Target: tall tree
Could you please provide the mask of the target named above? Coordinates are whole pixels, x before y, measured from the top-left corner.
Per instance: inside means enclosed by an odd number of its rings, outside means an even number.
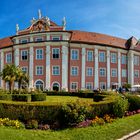
[[[12,88],[14,84],[15,79],[16,81],[17,73],[17,67],[16,66],[12,64],[11,66],[11,64],[7,64],[7,66],[6,64],[3,70],[0,74],[0,75],[5,82],[8,82],[9,86],[9,91],[11,92],[13,88]]]

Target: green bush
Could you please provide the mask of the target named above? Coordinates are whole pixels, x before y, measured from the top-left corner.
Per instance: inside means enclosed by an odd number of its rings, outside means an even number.
[[[36,120],[28,120],[26,126],[27,129],[37,129],[38,127],[38,121]]]
[[[128,100],[124,97],[117,97],[115,101],[114,103],[113,101],[112,111],[113,115],[115,115],[117,117],[123,117],[125,113],[128,109],[129,105],[128,107]]]
[[[13,94],[12,96],[12,100],[15,101],[21,101],[30,102],[31,100],[31,95],[29,94]]]
[[[10,94],[0,94],[0,100],[12,100],[12,95]]]
[[[87,114],[89,114],[90,107],[84,104],[81,104],[77,102],[78,103],[70,103],[66,105],[62,106],[61,111],[61,123],[64,125],[74,125],[85,120],[87,118]]]
[[[40,94],[31,94],[31,101],[46,101],[46,94],[42,93],[38,93]]]
[[[133,111],[139,109],[140,109],[140,97],[136,95],[127,95],[125,96],[128,100],[129,104],[129,111]]]

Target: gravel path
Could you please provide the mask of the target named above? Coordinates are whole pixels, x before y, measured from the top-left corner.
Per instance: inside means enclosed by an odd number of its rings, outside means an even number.
[[[140,133],[138,133],[138,134],[133,136],[133,137],[126,139],[127,140],[140,140]]]

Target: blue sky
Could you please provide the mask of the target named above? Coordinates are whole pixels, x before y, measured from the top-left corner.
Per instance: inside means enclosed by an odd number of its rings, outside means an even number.
[[[18,22],[21,30],[29,26],[31,18],[33,17],[37,18],[37,13],[38,9],[42,9],[42,13],[45,17],[47,15],[50,19],[60,25],[61,25],[63,16],[65,16],[67,20],[67,30],[81,30],[86,31],[97,32],[111,35],[116,36],[123,38],[128,38],[132,36],[132,35],[139,39],[140,37],[140,0],[14,0],[16,1],[8,0],[1,1],[0,4],[0,38],[6,37],[15,34],[15,26]]]

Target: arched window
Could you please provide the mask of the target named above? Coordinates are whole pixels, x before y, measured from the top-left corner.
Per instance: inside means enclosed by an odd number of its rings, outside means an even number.
[[[36,89],[40,90],[44,90],[43,89],[44,86],[42,81],[38,80],[35,84]]]
[[[59,91],[60,90],[60,86],[59,83],[55,83],[57,82],[53,83],[53,90],[55,91]]]

